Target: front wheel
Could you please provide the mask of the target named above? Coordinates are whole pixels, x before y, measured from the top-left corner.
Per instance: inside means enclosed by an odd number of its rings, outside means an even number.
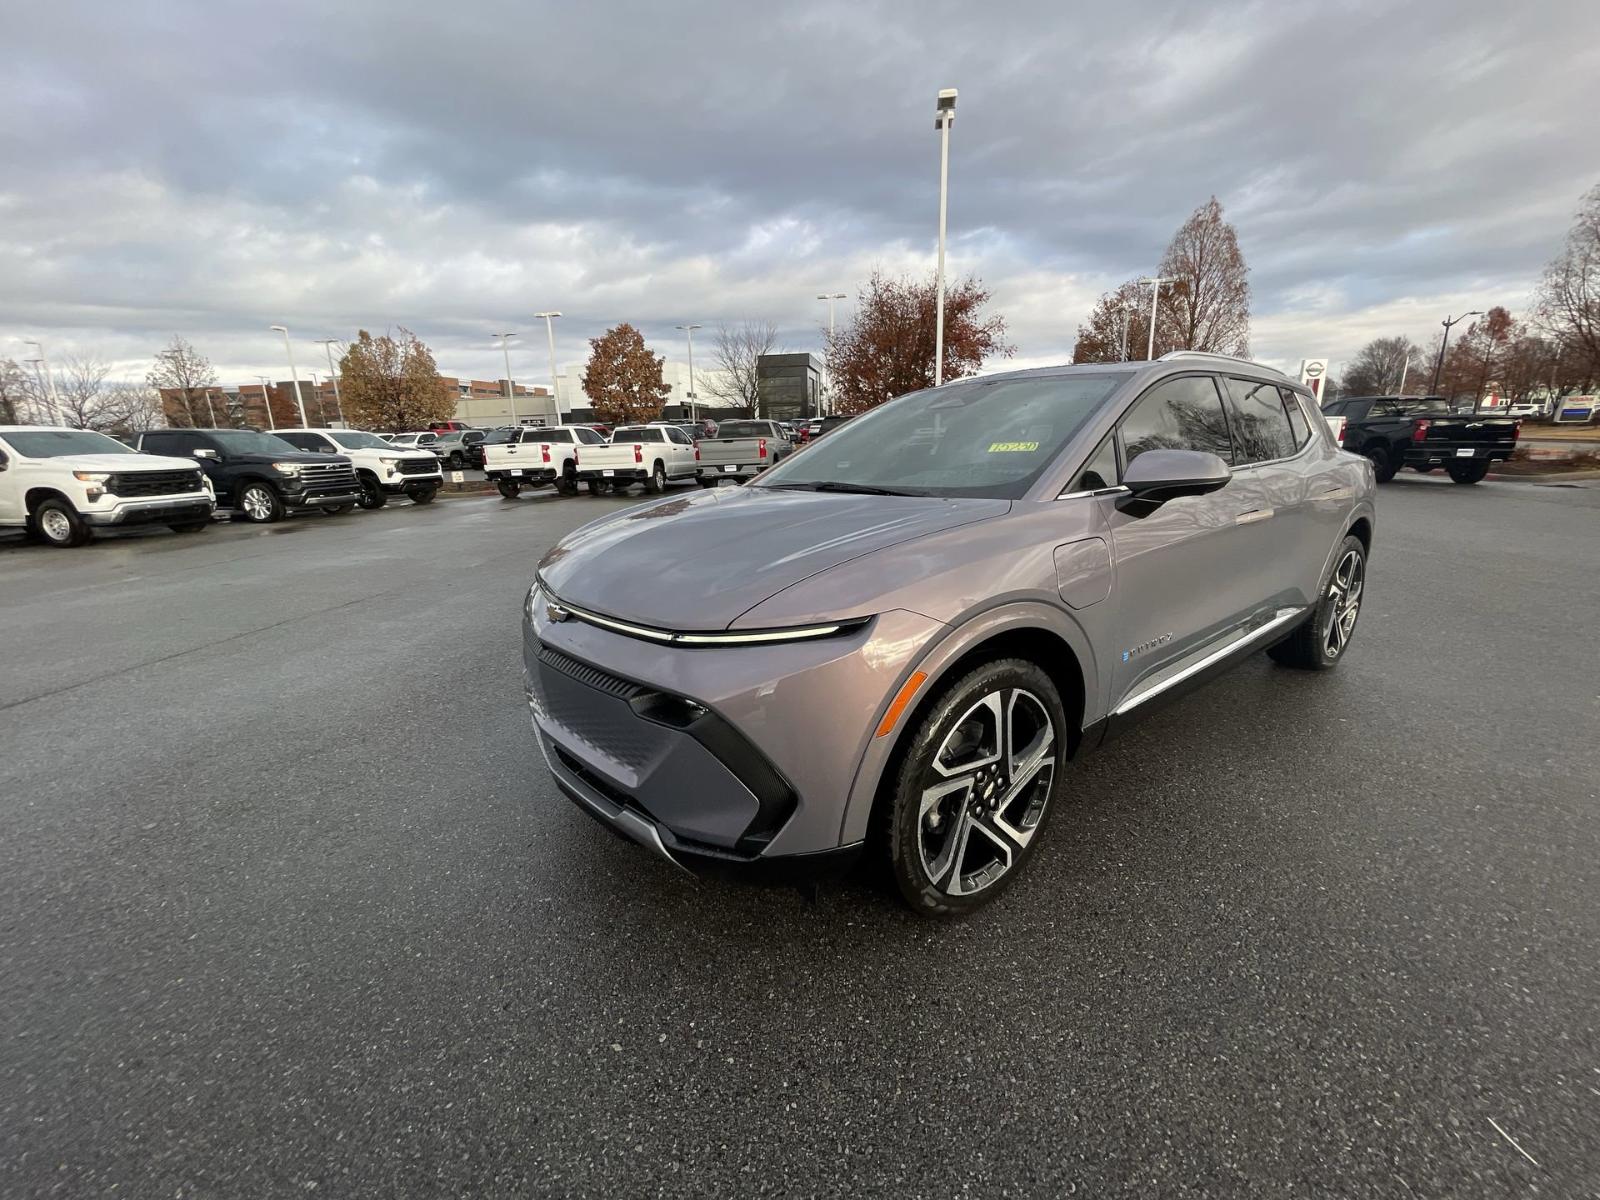
[[[413,504],[424,505],[434,502],[438,488],[420,488],[409,493],[409,497]]]
[[[1393,479],[1398,469],[1387,446],[1380,444],[1372,444],[1362,452],[1372,462],[1376,483],[1386,483]]]
[[[47,545],[59,548],[69,548],[83,545],[92,539],[93,531],[70,504],[63,500],[51,498],[41,502],[34,511],[32,524],[37,534]]]
[[[1340,546],[1328,584],[1311,614],[1284,640],[1268,648],[1267,653],[1278,664],[1305,670],[1326,670],[1336,665],[1349,645],[1358,617],[1364,589],[1366,549],[1355,535],[1348,535]]]
[[[578,491],[578,482],[575,473],[566,470],[554,482],[556,492],[563,496],[569,496],[576,495]]]
[[[499,493],[504,499],[513,500],[519,497],[521,485],[513,481],[501,480],[496,483]]]
[[[1457,484],[1468,485],[1475,484],[1484,479],[1488,472],[1490,464],[1488,460],[1476,460],[1471,462],[1447,463],[1446,469],[1452,481]]]
[[[465,468],[465,461],[462,455],[458,452],[452,452],[449,457],[449,465],[451,469],[460,470]]]
[[[658,461],[653,467],[650,474],[645,482],[645,490],[651,494],[660,494],[664,492],[666,487],[666,476],[663,464]]]
[[[896,778],[889,821],[888,851],[892,873],[907,903],[922,916],[951,916],[971,911],[998,895],[1013,879],[1034,848],[1052,802],[1062,790],[1060,766],[1067,746],[1067,721],[1059,693],[1047,673],[1030,661],[1013,658],[982,664],[947,688],[907,735],[912,739]]]
[[[265,483],[253,482],[243,485],[239,499],[239,511],[245,520],[252,523],[273,523],[283,518],[285,509],[282,501],[275,489]]]
[[[364,475],[359,480],[361,492],[358,502],[363,509],[374,510],[384,507],[387,502],[387,495],[374,476]]]
[[[351,511],[355,506],[355,502],[347,502],[339,504],[321,506],[322,511],[326,514],[331,515],[339,515]]]

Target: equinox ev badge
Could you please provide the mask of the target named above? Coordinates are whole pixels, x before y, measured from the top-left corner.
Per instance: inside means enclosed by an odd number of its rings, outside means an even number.
[[[1122,661],[1127,662],[1133,657],[1138,656],[1170,641],[1173,635],[1169,632],[1163,634],[1158,637],[1132,648],[1122,651]]]
[[[554,601],[547,601],[545,608],[547,618],[554,622],[560,622],[566,620],[571,615],[570,610]]]

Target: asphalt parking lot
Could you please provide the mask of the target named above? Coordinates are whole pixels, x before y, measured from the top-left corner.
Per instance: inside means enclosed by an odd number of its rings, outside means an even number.
[[[1471,489],[1409,475],[1382,489],[1367,603],[1349,659],[1318,678],[1255,661],[1074,768],[1072,797],[1028,873],[995,905],[960,924],[925,924],[867,878],[801,893],[688,882],[581,815],[546,782],[520,695],[518,609],[536,559],[561,532],[630,499],[473,497],[253,528],[108,539],[71,553],[0,540],[0,1195],[10,1196],[581,1195],[1600,1196],[1600,659],[1594,642],[1600,491],[1490,482]]]

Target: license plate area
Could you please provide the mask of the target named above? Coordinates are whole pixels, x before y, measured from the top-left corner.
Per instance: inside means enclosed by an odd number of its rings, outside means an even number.
[[[615,477],[615,469],[603,469],[601,473],[603,477]]]
[[[511,469],[509,472],[510,476],[519,477],[523,475],[523,470],[519,468],[517,469]]]
[[[736,465],[725,465],[723,468],[724,473],[737,473],[740,468]]]
[[[1473,457],[1475,453],[1475,449],[1468,447],[1458,448],[1455,452],[1455,457]]]

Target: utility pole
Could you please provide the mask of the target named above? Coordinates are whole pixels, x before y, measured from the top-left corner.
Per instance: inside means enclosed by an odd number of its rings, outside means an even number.
[[[520,427],[520,418],[517,410],[515,394],[515,387],[512,377],[509,359],[509,339],[518,335],[513,331],[494,334],[500,341],[503,353],[506,384],[506,394],[509,402],[512,422],[513,426]]]
[[[1138,281],[1141,285],[1146,284],[1153,285],[1151,313],[1147,352],[1147,361],[1154,361],[1154,347],[1157,318],[1157,307],[1160,289],[1163,284],[1175,281],[1173,277],[1148,277]]]
[[[936,387],[942,383],[944,330],[945,260],[949,140],[950,127],[953,121],[958,93],[957,89],[949,88],[938,92],[936,114],[936,126],[941,136],[941,152],[936,283],[936,339],[934,373]]]
[[[269,328],[281,333],[283,338],[294,388],[296,404],[301,428],[306,428],[307,424],[301,388],[289,338],[289,331],[287,327],[282,325],[274,325]]]
[[[339,339],[329,338],[317,340],[325,346],[328,361],[329,374],[333,387],[336,406],[337,418],[341,424],[345,424],[342,412],[342,399],[339,388],[339,377],[332,360],[331,351],[332,345],[337,343]]]
[[[551,378],[552,402],[556,424],[562,424],[561,408],[559,395],[555,343],[553,333],[553,319],[564,315],[559,311],[552,310],[533,314],[536,319],[541,318],[546,321]]]
[[[835,301],[846,297],[845,293],[818,294],[817,299],[827,302],[829,315],[827,352],[831,355],[835,332]],[[825,382],[826,408],[831,412],[834,405],[832,390],[831,366],[828,365],[829,359],[825,357]]]
[[[1429,395],[1437,395],[1443,360],[1448,343],[1451,328],[1468,317],[1478,315],[1483,315],[1480,310],[1474,310],[1455,317],[1447,317],[1441,322],[1444,332],[1437,358]]]
[[[694,330],[703,327],[698,324],[677,325],[676,328],[686,332],[688,348],[689,382],[688,398],[690,403],[690,421],[698,421],[694,369],[693,340],[692,335]]]
[[[275,422],[271,407],[272,395],[272,385],[270,376],[257,376],[263,387],[263,396],[269,430],[276,430]]]

